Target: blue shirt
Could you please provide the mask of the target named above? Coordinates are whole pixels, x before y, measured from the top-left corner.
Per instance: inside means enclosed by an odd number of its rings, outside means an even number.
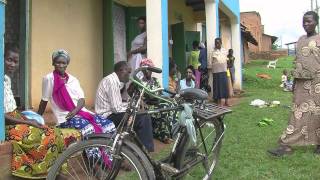
[[[191,86],[187,86],[186,81],[186,79],[182,79],[184,80],[180,80],[180,88],[181,90],[189,88],[195,88],[195,83],[192,79],[191,82]]]

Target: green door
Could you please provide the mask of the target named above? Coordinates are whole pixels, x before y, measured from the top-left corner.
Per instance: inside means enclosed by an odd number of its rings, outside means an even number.
[[[189,52],[192,50],[192,45],[193,41],[198,41],[199,43],[200,39],[200,32],[194,31],[187,31],[185,32],[186,42],[186,51]]]
[[[132,41],[140,32],[137,23],[137,19],[142,16],[146,16],[146,8],[144,7],[127,7],[126,10],[126,42],[127,50],[130,50]]]
[[[185,44],[185,38],[184,27],[184,23],[182,22],[180,23],[179,23],[171,25],[171,31],[173,43],[172,48],[172,56],[174,61],[177,65],[178,66],[178,70],[182,73],[186,67],[186,63]]]

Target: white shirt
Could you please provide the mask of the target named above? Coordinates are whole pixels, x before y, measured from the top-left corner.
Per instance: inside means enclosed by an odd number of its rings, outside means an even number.
[[[182,79],[184,80],[180,80],[180,90],[186,89],[189,88],[195,88],[195,83],[192,79],[191,82],[190,86],[187,86],[186,79]]]
[[[116,73],[115,72],[111,74],[102,79],[102,80],[99,84],[96,95],[95,106],[95,112],[99,114],[106,118],[113,113],[125,112],[127,108],[128,104],[129,103],[123,102],[122,101],[121,93],[120,91],[122,86],[120,81]]]
[[[282,75],[281,80],[282,78],[282,82],[286,82],[287,80],[287,76],[286,75]]]
[[[211,56],[208,62],[208,67],[211,68],[212,68],[213,73],[226,72],[227,70],[227,63],[228,57],[227,59],[228,51],[223,48],[220,49],[214,49],[211,54]]]
[[[13,112],[17,107],[11,87],[11,80],[9,76],[5,75],[4,76],[4,113],[6,113]]]
[[[45,101],[50,101],[52,110],[59,124],[65,122],[66,120],[65,118],[69,111],[65,111],[59,108],[54,101],[52,97],[54,81],[54,78],[53,73],[50,73],[43,77],[42,86],[42,100]],[[68,73],[69,77],[68,81],[65,85],[68,92],[75,106],[77,106],[78,100],[82,98],[84,98],[84,93],[82,89],[78,80],[73,76],[69,74]],[[82,108],[82,110],[89,112],[86,108]]]

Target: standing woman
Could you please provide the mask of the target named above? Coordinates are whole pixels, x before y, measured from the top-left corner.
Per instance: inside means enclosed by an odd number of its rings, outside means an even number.
[[[78,79],[71,75],[66,72],[67,67],[70,62],[70,58],[68,54],[65,50],[57,50],[52,55],[52,64],[54,67],[54,71],[48,74],[43,78],[42,87],[42,98],[39,107],[38,113],[43,114],[47,105],[47,102],[50,101],[52,110],[61,128],[74,128],[79,130],[83,136],[94,133],[108,133],[113,134],[115,131],[115,127],[113,123],[109,120],[86,109],[85,104],[84,93],[81,87]]]
[[[316,33],[315,29],[318,23],[319,18],[318,14],[313,11],[307,11],[303,17],[303,27],[306,33],[307,34],[300,37],[297,43],[297,52],[293,74],[294,80],[292,113],[287,126],[279,140],[279,145],[276,149],[268,150],[269,153],[275,156],[281,156],[286,154],[290,154],[294,151],[290,146],[299,146],[316,145],[315,153],[320,155],[320,76],[320,36]]]
[[[140,30],[140,34],[135,37],[131,44],[131,49],[128,53],[128,61],[131,67],[131,75],[133,74],[134,70],[141,66],[140,65],[142,59],[146,58],[147,48],[147,42],[146,23],[146,17],[143,16],[138,18],[138,26]]]
[[[6,44],[5,55],[5,60],[4,65],[5,65],[4,88],[4,107],[6,131],[6,139],[12,143],[13,151],[12,155],[11,168],[13,175],[25,178],[45,178],[48,170],[58,156],[64,149],[64,143],[60,129],[54,128],[50,128],[37,122],[36,120],[26,118],[21,112],[17,110],[17,106],[11,88],[11,79],[7,74],[15,72],[19,63],[19,49],[16,47],[8,47]]]
[[[215,41],[215,47],[212,53],[212,55],[210,59],[208,64],[208,68],[211,68],[213,73],[213,99],[217,102],[219,106],[230,106],[228,102],[229,94],[228,84],[227,69],[227,51],[223,48],[222,47],[222,42],[221,38],[216,38]]]

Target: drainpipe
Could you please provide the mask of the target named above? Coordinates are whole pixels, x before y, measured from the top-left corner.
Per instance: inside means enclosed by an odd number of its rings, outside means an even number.
[[[2,90],[2,92],[0,94],[0,142],[4,140],[5,138],[5,128],[4,109],[4,95],[3,91],[4,79],[4,40],[5,22],[5,10],[6,0],[0,0],[0,41],[0,82],[0,90]]]

